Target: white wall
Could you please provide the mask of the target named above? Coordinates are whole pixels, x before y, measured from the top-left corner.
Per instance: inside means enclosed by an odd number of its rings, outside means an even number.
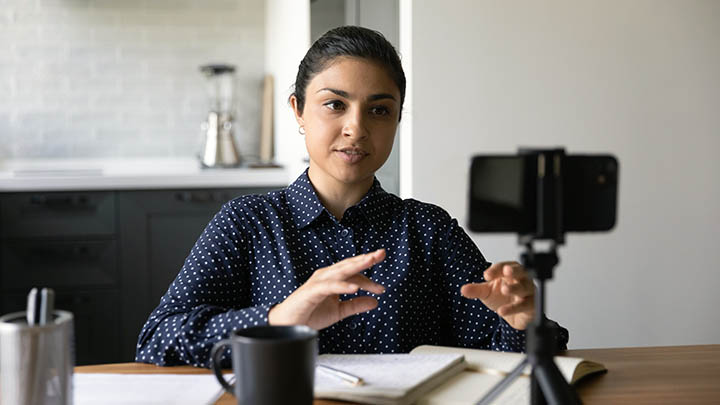
[[[381,32],[394,47],[399,48],[399,0],[346,0],[346,25],[357,25]],[[396,134],[395,142],[388,158],[383,165],[375,174],[385,191],[395,194],[399,194],[399,155],[400,143],[399,134]]]
[[[571,235],[560,251],[561,263],[549,288],[549,316],[570,329],[572,348],[720,343],[720,325],[717,321],[720,251],[716,246],[720,225],[720,4],[716,1],[633,0],[581,1],[491,1],[425,0],[400,9],[412,14],[412,62],[405,65],[413,77],[412,109],[405,119],[412,119],[412,196],[443,206],[465,223],[468,161],[473,153],[514,152],[518,146],[565,146],[569,152],[611,152],[620,160],[619,219],[612,234]],[[515,236],[476,236],[476,241],[489,260],[514,259],[517,253]]]
[[[273,119],[274,131],[274,145],[276,161],[284,165],[288,171],[289,175],[288,181],[292,182],[299,176],[307,165],[303,160],[307,154],[303,136],[298,133],[298,126],[287,100],[293,89],[298,67],[300,62],[310,46],[310,5],[309,1],[285,0],[266,0],[266,41],[265,66],[267,73],[272,74],[274,78],[274,115]]]
[[[218,0],[196,1],[161,0],[4,0],[0,9],[0,158],[178,156],[193,156],[200,151],[201,141],[200,123],[207,117],[208,105],[204,79],[197,67],[210,63],[231,63],[237,66],[237,109],[235,132],[240,152],[247,157],[258,154],[261,88],[264,71],[265,2],[261,0]]]

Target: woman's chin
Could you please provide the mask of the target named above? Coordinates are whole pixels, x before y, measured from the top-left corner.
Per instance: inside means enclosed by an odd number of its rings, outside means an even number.
[[[336,168],[335,172],[335,176],[336,180],[342,183],[346,184],[350,184],[361,183],[374,176],[374,171],[369,169],[364,169],[358,166],[354,166],[352,167],[342,167]]]
[[[329,165],[322,166],[318,165],[316,168],[323,173],[322,175],[330,177],[336,182],[348,185],[357,184],[362,184],[373,179],[376,171],[375,166],[370,164],[370,161],[366,161],[361,164],[347,164],[343,162],[333,162]],[[311,166],[311,172],[315,171]],[[320,174],[316,172],[315,174]]]

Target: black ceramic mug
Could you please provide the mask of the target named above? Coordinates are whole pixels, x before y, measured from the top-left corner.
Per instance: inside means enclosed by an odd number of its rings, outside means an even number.
[[[268,325],[249,328],[232,332],[229,338],[216,343],[211,352],[212,368],[218,380],[225,390],[236,397],[238,405],[265,405],[312,404],[315,362],[317,355],[317,332],[308,326],[272,326]],[[232,385],[228,384],[222,375],[220,363],[222,354],[228,345],[231,349],[232,365],[236,382]]]

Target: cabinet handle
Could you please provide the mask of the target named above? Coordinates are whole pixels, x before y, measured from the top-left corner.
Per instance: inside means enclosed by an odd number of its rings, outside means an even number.
[[[219,192],[212,192],[208,191],[202,192],[179,192],[175,194],[175,200],[183,202],[201,203],[216,202],[224,202],[224,195]]]
[[[90,201],[87,195],[61,196],[33,195],[30,198],[30,204],[35,205],[44,206],[50,208],[92,208],[93,206],[89,203]]]
[[[50,262],[60,260],[77,260],[81,259],[88,260],[97,260],[98,255],[96,246],[90,246],[86,244],[76,244],[78,245],[62,246],[32,246],[23,251],[23,250],[17,252],[27,259],[47,261]]]
[[[175,194],[175,198],[177,201],[186,202],[191,201],[192,197],[192,194],[189,192],[179,192]]]

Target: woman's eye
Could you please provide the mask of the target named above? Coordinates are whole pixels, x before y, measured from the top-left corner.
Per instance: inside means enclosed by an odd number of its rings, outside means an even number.
[[[371,112],[372,114],[381,116],[388,115],[390,112],[388,108],[383,106],[376,106],[371,108]]]
[[[324,104],[326,106],[330,109],[333,110],[341,110],[344,108],[344,104],[342,102],[337,100],[333,100]]]

